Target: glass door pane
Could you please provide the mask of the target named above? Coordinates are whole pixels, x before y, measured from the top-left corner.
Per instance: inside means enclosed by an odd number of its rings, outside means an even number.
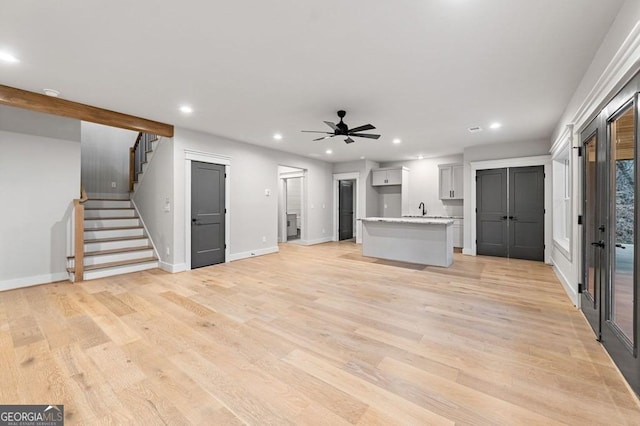
[[[609,304],[610,308],[609,319],[622,334],[630,346],[633,345],[634,327],[634,244],[635,198],[635,145],[634,140],[635,132],[634,109],[630,107],[610,123],[610,138],[612,166],[612,176],[614,196],[612,224],[615,226],[613,234],[615,248],[612,251],[612,267]]]
[[[585,255],[585,286],[583,295],[587,297],[589,302],[594,309],[597,305],[596,276],[596,258],[600,253],[597,247],[590,244],[599,240],[599,232],[596,225],[597,211],[598,206],[596,198],[597,192],[597,175],[596,171],[597,163],[596,136],[592,136],[584,145],[585,149],[585,163],[584,172],[585,198],[584,225],[586,234]]]

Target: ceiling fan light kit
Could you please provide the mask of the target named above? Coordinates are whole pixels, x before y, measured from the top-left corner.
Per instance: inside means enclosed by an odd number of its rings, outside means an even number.
[[[364,131],[376,129],[373,125],[367,124],[350,129],[346,123],[343,120],[347,112],[343,110],[338,110],[337,114],[340,119],[339,123],[334,123],[327,121],[323,122],[333,130],[333,132],[311,131],[302,130],[302,132],[313,133],[320,133],[328,135],[313,140],[318,141],[338,136],[346,136],[345,143],[349,144],[355,142],[351,137],[359,137],[373,139],[377,139],[381,136],[376,134],[358,133]]]

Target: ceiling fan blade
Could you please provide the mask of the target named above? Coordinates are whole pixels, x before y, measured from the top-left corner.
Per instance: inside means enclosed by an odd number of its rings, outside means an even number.
[[[331,134],[330,132],[320,131],[311,131],[301,130],[301,132],[312,133],[318,133],[327,134]]]
[[[354,140],[349,137],[346,137],[348,138],[344,140],[345,142],[345,143],[349,144],[355,142]]]
[[[349,129],[349,133],[353,132],[357,132],[361,131],[372,130],[376,127],[370,124],[366,124],[352,129]]]
[[[312,141],[318,141],[334,137],[336,135],[329,135],[331,136],[327,136],[315,139]]]
[[[349,136],[360,137],[373,139],[377,139],[380,138],[380,135],[372,134],[351,134],[350,132]]]
[[[328,125],[330,127],[335,131],[336,130],[338,130],[338,127],[336,126],[337,125],[331,122],[325,121],[323,122]]]

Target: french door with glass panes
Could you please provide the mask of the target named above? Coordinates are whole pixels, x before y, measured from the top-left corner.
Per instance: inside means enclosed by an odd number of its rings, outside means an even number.
[[[637,157],[638,135],[637,117],[638,113],[638,92],[640,88],[640,77],[636,77],[613,99],[581,134],[583,163],[583,284],[581,298],[581,308],[599,338],[633,389],[640,394],[640,363],[638,351],[640,311],[638,301],[638,280],[636,275],[638,263],[635,247],[638,237],[637,227],[638,193],[635,183],[638,179]]]

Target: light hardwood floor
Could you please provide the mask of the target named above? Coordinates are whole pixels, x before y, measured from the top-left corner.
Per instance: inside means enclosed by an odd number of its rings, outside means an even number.
[[[454,267],[447,269],[378,261],[360,256],[360,248],[352,243],[331,243],[310,247],[284,243],[279,253],[173,275],[155,270],[75,284],[58,283],[0,293],[0,403],[64,404],[67,424],[284,424],[521,425],[586,424],[617,425],[640,424],[640,407],[579,312],[573,307],[549,266],[535,262],[455,255]]]

